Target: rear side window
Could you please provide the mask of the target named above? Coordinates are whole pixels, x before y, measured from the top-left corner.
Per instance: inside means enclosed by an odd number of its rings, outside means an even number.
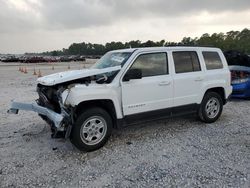
[[[175,68],[175,72],[178,73],[183,73],[199,71],[201,70],[200,65],[200,63],[196,52],[192,51],[180,51],[178,52],[173,52],[173,56]]]
[[[168,74],[168,67],[167,54],[165,53],[153,53],[149,54],[144,54],[139,56],[135,61],[131,68],[132,69],[140,69],[142,72],[142,77],[147,77],[152,76],[163,75]]]
[[[202,52],[205,62],[207,70],[220,69],[224,68],[223,67],[223,65],[220,57],[218,53],[216,52]]]

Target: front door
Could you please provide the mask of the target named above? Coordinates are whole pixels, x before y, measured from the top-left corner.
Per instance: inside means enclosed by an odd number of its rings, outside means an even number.
[[[122,104],[124,116],[145,112],[148,112],[168,108],[173,106],[173,83],[172,78],[169,74],[167,53],[163,52],[159,52],[155,53],[148,53],[140,54],[133,63],[130,69],[140,69],[142,72],[142,79],[132,79],[128,81],[122,81],[121,85],[122,89]]]

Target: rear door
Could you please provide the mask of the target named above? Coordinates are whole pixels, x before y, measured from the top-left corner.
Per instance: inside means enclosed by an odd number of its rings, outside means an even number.
[[[124,116],[130,115],[138,113],[146,112],[168,108],[173,106],[173,82],[172,78],[169,74],[168,57],[166,52],[156,52],[154,53],[142,53],[138,55],[128,70],[131,69],[140,69],[142,72],[142,78],[126,81],[121,81],[122,93],[122,104]]]
[[[190,104],[194,104],[198,102],[201,91],[202,86],[204,79],[204,73],[202,72],[200,63],[197,52],[195,51],[173,51],[172,54],[172,58],[174,65],[175,73],[173,74],[174,90],[174,106],[181,106]]]

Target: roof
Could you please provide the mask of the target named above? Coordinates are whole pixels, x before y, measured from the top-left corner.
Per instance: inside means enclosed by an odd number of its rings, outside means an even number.
[[[191,46],[169,46],[167,47],[151,47],[135,48],[131,48],[115,50],[112,52],[129,52],[140,51],[138,52],[143,51],[149,51],[166,50],[188,50],[186,49],[192,50],[196,50],[200,49],[207,50],[219,50],[219,48],[211,47],[207,47]]]

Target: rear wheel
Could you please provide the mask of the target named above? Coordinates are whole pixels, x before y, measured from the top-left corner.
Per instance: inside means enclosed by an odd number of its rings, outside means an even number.
[[[71,136],[71,141],[79,150],[86,151],[91,151],[96,150],[103,146],[107,141],[111,134],[112,128],[112,120],[110,116],[104,109],[97,107],[95,107],[82,112],[77,119],[72,131]]]
[[[198,112],[199,119],[204,122],[208,123],[212,123],[216,121],[220,116],[222,112],[223,106],[223,102],[221,97],[218,93],[214,92],[209,92],[207,93],[206,93],[203,99],[199,109]]]

